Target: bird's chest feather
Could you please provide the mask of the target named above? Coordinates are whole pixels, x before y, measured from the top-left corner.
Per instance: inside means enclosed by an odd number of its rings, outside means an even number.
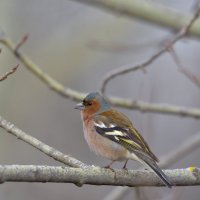
[[[96,132],[94,125],[92,121],[93,120],[85,119],[83,122],[83,124],[84,136],[91,150],[92,150],[97,154],[112,160],[124,160],[127,154],[127,150],[125,148],[118,144],[102,136]]]

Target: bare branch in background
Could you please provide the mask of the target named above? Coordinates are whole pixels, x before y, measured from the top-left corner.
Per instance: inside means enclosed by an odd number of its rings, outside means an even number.
[[[0,33],[0,42],[10,49],[13,54],[23,63],[25,67],[29,70],[44,83],[50,88],[54,91],[60,95],[75,101],[81,101],[86,95],[86,93],[83,93],[79,91],[73,90],[74,89],[64,87],[64,86],[54,79],[35,64],[26,56],[22,52],[16,51],[18,52],[15,51],[16,47],[15,46],[10,39],[5,36],[5,33],[1,32]],[[119,107],[138,110],[142,112],[147,112],[158,113],[174,115],[188,117],[196,118],[200,118],[200,109],[198,108],[189,108],[178,106],[165,104],[153,103],[149,103],[140,101],[136,101],[129,99],[114,97],[109,97],[110,102],[114,105]]]
[[[19,66],[20,65],[15,65],[17,66],[14,66],[11,70],[7,72],[3,75],[0,77],[0,81],[2,81],[8,78],[8,76],[9,76],[14,73],[15,73]]]
[[[150,65],[151,64],[162,55],[168,51],[168,46],[163,46],[159,51],[154,54],[149,58],[143,62],[134,66],[128,65],[130,66],[123,66],[118,68],[111,71],[106,74],[102,81],[101,88],[102,95],[103,94],[105,94],[105,90],[108,83],[110,81],[116,77],[120,75],[122,75],[131,72],[141,69],[143,69]],[[175,36],[169,43],[171,46],[175,44],[178,41],[187,35],[190,29],[199,16],[200,12],[200,6],[198,6],[198,8],[191,19],[190,20]]]
[[[176,52],[173,47],[169,47],[169,52],[177,66],[180,72],[184,74],[188,79],[198,87],[200,87],[200,76],[197,76],[186,68],[187,67],[184,67]]]
[[[18,43],[15,48],[16,53],[22,45],[26,42],[29,36],[28,34],[25,34]]]
[[[7,72],[3,75],[0,77],[0,81],[2,81],[8,78],[8,76],[9,76],[14,73],[15,73],[17,69],[19,66],[20,65],[15,65],[17,66],[14,66],[11,70]],[[2,51],[2,49],[0,49],[0,54]]]
[[[98,8],[110,11],[119,15],[130,17],[132,19],[139,19],[144,21],[145,22],[150,23],[154,25],[159,25],[165,28],[167,28],[174,31],[178,31],[191,19],[192,15],[181,12],[174,9],[170,9],[169,7],[159,4],[158,3],[153,1],[139,0],[130,0],[132,1],[127,0],[121,1],[123,0],[72,0],[70,1],[77,2]],[[200,19],[189,31],[191,35],[199,37],[200,35]]]
[[[42,142],[35,138],[29,135],[18,128],[13,124],[7,121],[2,117],[0,115],[0,127],[4,129],[9,133],[17,137],[17,139],[19,139],[27,143],[37,149],[56,160],[69,166],[77,168],[80,167],[84,168],[88,166],[87,165],[76,159],[68,155],[66,155],[59,151]]]

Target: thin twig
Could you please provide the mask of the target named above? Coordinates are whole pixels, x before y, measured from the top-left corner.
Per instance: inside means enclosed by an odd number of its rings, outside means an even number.
[[[11,70],[7,72],[3,75],[0,77],[0,81],[2,81],[8,78],[8,76],[9,76],[14,73],[15,73],[19,66],[19,64],[15,66],[11,69]]]
[[[131,72],[141,69],[143,69],[150,65],[151,64],[159,57],[168,51],[168,46],[165,45],[165,46],[160,49],[159,51],[154,54],[149,58],[143,62],[134,66],[131,65],[127,66],[123,66],[118,68],[111,71],[106,74],[102,81],[101,88],[102,95],[103,94],[105,94],[105,90],[108,83],[110,81],[116,77],[120,75],[122,75]],[[189,30],[199,16],[200,12],[200,5],[198,8],[191,19],[174,37],[169,43],[171,45],[173,45],[178,41],[184,37],[188,34]]]
[[[11,70],[7,72],[3,75],[0,77],[0,81],[2,81],[8,78],[8,76],[16,72],[16,71],[19,66],[20,65],[15,65],[17,66],[14,66]],[[2,49],[0,49],[0,54],[2,51]]]
[[[73,100],[76,101],[81,101],[86,95],[86,93],[83,93],[79,91],[74,90],[70,88],[65,88],[64,86],[54,79],[35,64],[24,54],[18,50],[18,51],[14,50],[17,48],[15,46],[9,38],[2,32],[0,32],[0,42],[6,46],[24,65],[30,71],[51,89],[60,95]],[[121,98],[115,97],[109,97],[110,102],[114,105],[120,107],[130,109],[134,109],[143,112],[148,112],[157,113],[168,114],[172,115],[189,117],[196,118],[200,118],[200,109],[198,108],[188,108],[179,106],[164,104],[154,103],[150,103],[139,101],[134,101],[130,99]]]
[[[49,166],[20,165],[6,165],[4,166],[0,165],[0,179],[1,183],[8,182],[44,182],[67,183],[73,183],[79,186],[83,186],[84,184],[97,185],[103,185],[126,186],[135,187],[150,186],[154,186],[158,187],[161,186],[165,186],[160,179],[156,176],[154,172],[146,170],[128,170],[130,171],[122,170],[117,170],[113,171],[108,169],[94,167],[84,168],[77,168]],[[178,186],[189,186],[200,185],[200,169],[195,167],[188,167],[190,168],[182,169],[164,170],[168,177]]]
[[[184,67],[176,52],[173,47],[170,47],[169,52],[171,56],[176,64],[180,72],[184,74],[188,79],[198,87],[200,87],[200,77],[197,76],[186,68],[187,67]]]
[[[25,34],[18,43],[15,48],[16,53],[22,45],[26,42],[29,36],[29,34]]]
[[[13,124],[9,122],[2,117],[0,115],[0,127],[7,131],[9,133],[15,136],[19,139],[27,143],[37,149],[49,156],[56,160],[69,166],[78,168],[79,167],[83,168],[87,167],[87,165],[78,160],[55,149],[46,144],[31,136],[24,132],[18,128]]]

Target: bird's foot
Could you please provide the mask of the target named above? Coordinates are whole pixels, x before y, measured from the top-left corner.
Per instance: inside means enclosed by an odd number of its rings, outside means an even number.
[[[112,168],[111,167],[110,165],[107,165],[102,168],[109,169],[113,172],[114,172],[116,171]]]
[[[128,171],[127,167],[126,167],[128,160],[129,159],[127,159],[124,164],[123,168],[121,169]]]
[[[111,165],[116,161],[112,161],[109,165],[104,166],[105,169],[109,169],[113,172],[115,172],[115,171],[112,167],[111,169]]]
[[[126,166],[122,168],[123,170],[128,171],[128,168]]]

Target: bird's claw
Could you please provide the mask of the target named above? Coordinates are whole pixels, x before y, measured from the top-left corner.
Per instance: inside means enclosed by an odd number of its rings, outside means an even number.
[[[115,170],[114,169],[109,166],[111,165],[106,165],[108,166],[105,166],[102,168],[109,169],[113,172],[115,172]]]

